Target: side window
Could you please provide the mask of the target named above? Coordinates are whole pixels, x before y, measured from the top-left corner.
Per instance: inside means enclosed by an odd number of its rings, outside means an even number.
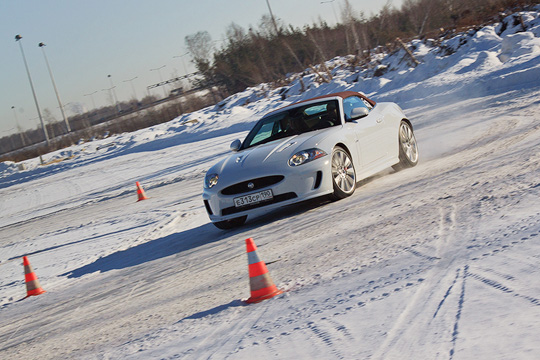
[[[362,107],[364,107],[371,111],[372,107],[371,104],[362,98],[356,96],[352,96],[345,99],[344,98],[343,104],[344,108],[345,118],[347,121],[350,120],[351,116],[351,112],[353,108]]]

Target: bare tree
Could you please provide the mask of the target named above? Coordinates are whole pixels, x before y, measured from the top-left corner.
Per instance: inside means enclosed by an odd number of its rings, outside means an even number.
[[[425,0],[404,0],[402,7],[402,11],[406,13],[408,18],[416,33],[419,36],[423,34],[427,23],[431,15],[431,10],[435,1]]]
[[[195,34],[185,36],[185,44],[187,49],[193,56],[193,58],[196,63],[200,62],[204,62],[208,63],[214,49],[211,36],[207,31],[200,31]]]
[[[243,43],[246,38],[247,37],[246,32],[241,26],[233,22],[233,23],[230,24],[226,30],[226,36],[230,43]]]
[[[261,18],[259,24],[259,28],[261,35],[267,38],[271,38],[281,35],[281,29],[285,27],[285,24],[279,19],[273,19],[270,14],[264,14]]]

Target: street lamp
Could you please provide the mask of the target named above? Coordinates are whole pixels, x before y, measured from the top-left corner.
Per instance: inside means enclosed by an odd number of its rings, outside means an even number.
[[[67,118],[64,111],[64,107],[63,106],[57,89],[51,69],[49,65],[48,59],[45,52],[44,48],[46,45],[42,42],[41,41],[38,45],[42,50],[44,57],[48,70],[51,80],[56,96],[61,112],[64,121],[68,132],[72,132]]]
[[[136,101],[137,99],[135,88],[133,84],[133,80],[137,79],[139,77],[134,77],[134,78],[122,81],[125,82],[130,82],[131,84],[131,85],[133,92],[133,96]]]
[[[97,93],[99,91],[95,91],[92,93],[82,95],[85,96],[90,96],[93,104],[93,108],[95,111],[96,107],[95,102],[93,96],[93,95]]]
[[[185,56],[189,54],[190,53],[189,51],[181,55],[177,56],[173,56],[173,58],[180,58],[182,62],[184,70],[185,75],[187,75],[187,70],[184,59],[182,58]]]
[[[118,102],[118,98],[117,97],[114,88],[115,90],[115,85],[113,84],[112,77],[111,75],[108,75],[109,80],[110,80],[112,92],[113,92],[114,97],[113,101],[114,99],[117,109],[118,113],[122,112],[120,106]]]
[[[334,16],[336,20],[336,27],[338,23],[338,19],[335,11],[334,5],[334,1],[336,0],[329,0],[327,1],[322,1],[321,4],[330,3],[331,3],[333,12],[334,14]]]
[[[165,65],[162,66],[158,68],[152,69],[149,70],[151,71],[155,71],[157,70],[159,74],[160,79],[160,83],[164,82],[163,81],[163,79],[161,73],[161,69],[167,66]],[[165,97],[168,97],[168,95],[166,91],[165,87],[163,87]]]
[[[100,90],[103,91],[108,91],[109,93],[109,98],[112,99],[110,100],[114,102],[113,92],[112,94],[113,87],[109,88],[107,88]]]
[[[18,121],[18,117],[15,108],[15,106],[11,106],[11,108],[13,111],[15,119],[20,136],[23,147],[27,146],[26,145],[24,138],[22,129]]]
[[[185,83],[189,85],[189,83],[187,79],[188,77],[188,73],[187,68],[184,59],[184,57],[187,55],[191,53],[188,51],[183,54],[178,56],[173,56],[173,58],[179,58],[181,59],[184,70],[184,80],[186,80],[186,82]],[[182,82],[181,80],[181,84],[184,84],[183,80]]]
[[[23,36],[19,35],[15,35],[15,39],[19,44],[21,52],[30,84],[34,100],[40,121],[43,131],[44,135],[47,145],[50,145],[49,135],[45,126],[43,120],[41,113],[36,95],[31,77],[26,59],[23,49],[21,40]]]
[[[277,23],[276,21],[270,5],[269,0],[266,0],[266,1],[270,14],[273,25],[276,32],[276,35],[279,36],[280,34],[280,32],[278,28]]]

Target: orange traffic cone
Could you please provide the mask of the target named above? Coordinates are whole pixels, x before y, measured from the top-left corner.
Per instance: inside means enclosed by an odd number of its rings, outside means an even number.
[[[138,181],[136,183],[137,189],[138,201],[145,200],[149,198],[147,197],[146,197],[145,193],[142,187]]]
[[[257,248],[252,238],[248,238],[246,241],[250,281],[251,297],[245,302],[250,303],[256,303],[266,299],[269,299],[284,292],[276,288],[269,274],[265,263],[260,260],[256,252]]]
[[[33,271],[33,269],[28,260],[27,256],[23,256],[23,262],[25,275],[25,279],[27,290],[27,295],[26,297],[38,295],[46,292],[42,289],[37,277]]]

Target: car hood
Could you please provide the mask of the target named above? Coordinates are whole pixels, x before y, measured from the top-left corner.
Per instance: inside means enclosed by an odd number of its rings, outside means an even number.
[[[210,171],[222,175],[227,175],[230,173],[237,176],[241,172],[258,168],[270,168],[274,167],[279,168],[286,166],[289,159],[294,153],[312,148],[320,148],[328,153],[332,149],[326,149],[321,145],[325,139],[341,129],[341,125],[327,129],[310,132],[281,139],[257,146],[240,151],[232,154],[215,165]]]

